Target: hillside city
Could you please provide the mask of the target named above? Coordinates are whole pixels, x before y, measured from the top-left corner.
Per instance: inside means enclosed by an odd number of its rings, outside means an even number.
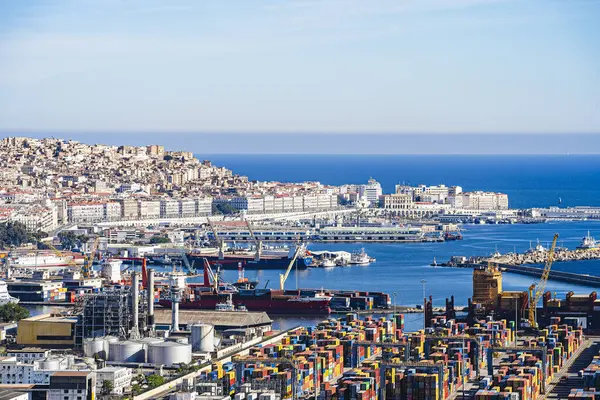
[[[134,146],[111,146],[99,144],[90,145],[74,141],[51,138],[39,139],[20,137],[9,137],[0,141],[0,176],[2,183],[0,190],[0,222],[14,221],[23,223],[31,230],[51,231],[67,223],[86,223],[132,219],[187,218],[212,215],[220,210],[250,213],[280,213],[333,209],[344,206],[378,207],[400,217],[411,218],[429,217],[442,213],[469,213],[473,215],[488,211],[501,212],[509,208],[508,195],[500,193],[478,192],[463,192],[460,186],[397,186],[394,194],[383,194],[381,185],[372,178],[367,184],[334,186],[313,182],[290,183],[253,181],[226,168],[212,165],[210,161],[200,161],[189,151],[166,151],[162,145]]]

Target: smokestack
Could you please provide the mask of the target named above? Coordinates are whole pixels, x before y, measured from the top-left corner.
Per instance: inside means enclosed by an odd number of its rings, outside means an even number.
[[[179,302],[177,301],[172,301],[172,323],[171,332],[175,332],[179,331]]]
[[[131,280],[132,289],[131,287],[132,303],[133,327],[130,333],[130,338],[134,339],[139,338],[139,281],[138,283],[139,278],[137,272],[133,272]]]
[[[148,319],[147,324],[150,330],[154,331],[155,324],[154,317],[154,269],[149,269],[148,272],[147,285],[148,307]]]

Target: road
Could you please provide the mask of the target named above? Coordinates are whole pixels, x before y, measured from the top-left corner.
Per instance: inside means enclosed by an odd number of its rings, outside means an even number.
[[[553,379],[551,384],[549,384],[547,389],[548,395],[539,397],[542,399],[566,399],[571,390],[575,388],[579,389],[583,388],[583,378],[578,376],[578,371],[585,369],[591,362],[594,356],[597,355],[600,348],[600,337],[588,337],[575,355],[571,359]],[[566,381],[559,380],[564,376],[568,377]]]

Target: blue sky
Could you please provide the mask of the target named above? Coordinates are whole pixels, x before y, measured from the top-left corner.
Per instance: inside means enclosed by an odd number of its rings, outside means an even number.
[[[0,15],[0,132],[85,133],[101,141],[103,132],[195,132],[278,133],[284,142],[287,133],[450,133],[600,133],[600,0],[215,0],[5,0]]]

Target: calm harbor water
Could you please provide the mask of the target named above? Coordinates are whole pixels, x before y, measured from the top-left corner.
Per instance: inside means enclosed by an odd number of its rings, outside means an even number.
[[[420,281],[424,278],[426,295],[433,297],[434,306],[444,306],[446,298],[454,294],[456,306],[465,305],[472,294],[472,273],[471,269],[436,268],[429,266],[434,258],[439,262],[447,261],[452,255],[477,256],[490,254],[497,250],[503,253],[515,251],[524,252],[539,239],[545,247],[556,231],[560,236],[559,245],[574,249],[589,230],[595,237],[600,237],[600,221],[584,221],[521,225],[465,225],[463,232],[464,240],[442,243],[411,243],[387,244],[383,243],[363,244],[332,243],[308,245],[311,250],[342,250],[350,252],[362,248],[378,261],[366,266],[339,267],[326,269],[316,268],[291,272],[285,287],[344,289],[396,293],[395,304],[413,306],[422,302],[423,287]],[[600,260],[555,263],[553,269],[600,276]],[[503,283],[504,290],[524,290],[534,281],[534,277],[505,273]],[[278,287],[280,270],[265,271],[246,271],[246,277],[259,280],[261,286]],[[559,282],[548,281],[547,289],[562,297],[570,290],[580,293],[590,293],[594,288]],[[286,328],[298,325],[314,325],[322,318],[304,318],[274,317],[276,328]],[[410,314],[405,317],[406,328],[410,330],[419,329],[422,325],[422,314]],[[237,271],[223,271],[224,280],[233,281],[237,279]],[[31,309],[33,313],[47,312],[47,308],[36,307]]]
[[[349,289],[395,293],[396,305],[415,305],[422,302],[423,285],[419,282],[424,278],[426,294],[433,297],[434,306],[444,306],[446,298],[454,294],[456,305],[465,305],[472,294],[472,273],[471,269],[436,268],[429,266],[434,258],[439,262],[447,261],[452,255],[477,256],[490,254],[497,250],[503,253],[515,251],[523,252],[530,248],[530,241],[534,247],[538,238],[545,247],[556,231],[560,234],[559,245],[574,249],[589,230],[600,237],[600,222],[585,221],[522,225],[466,225],[463,234],[465,240],[442,243],[370,244],[349,244],[343,243],[311,244],[308,249],[353,251],[364,247],[366,252],[378,260],[370,265],[322,269],[318,268],[292,272],[286,283],[287,288],[303,287],[311,288]],[[600,276],[600,260],[554,263],[554,269]],[[535,278],[505,272],[503,282],[504,290],[525,290]],[[546,288],[561,297],[571,290],[580,293],[588,293],[595,289],[566,283],[550,281]],[[246,277],[259,280],[263,286],[268,282],[270,287],[278,286],[280,271],[246,271]],[[307,324],[316,323],[316,319],[277,318],[278,326],[285,327],[298,323]],[[407,328],[418,328],[423,316],[419,314],[406,316]],[[224,271],[225,280],[236,280],[237,271]]]

